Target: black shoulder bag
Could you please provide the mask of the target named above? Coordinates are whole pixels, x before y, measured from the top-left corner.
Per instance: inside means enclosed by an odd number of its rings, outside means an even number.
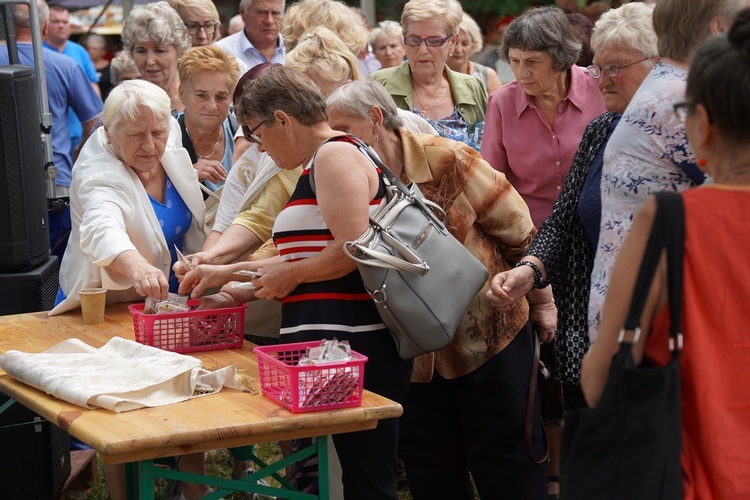
[[[656,194],[657,211],[636,284],[629,314],[619,338],[620,351],[614,356],[608,380],[597,408],[572,411],[565,414],[561,443],[560,498],[564,500],[621,500],[682,499],[681,451],[680,354],[682,346],[681,320],[682,302],[682,273],[684,246],[684,209],[681,195],[669,192]],[[669,345],[672,355],[670,362],[664,367],[635,366],[630,350],[640,334],[640,318],[662,250],[666,246],[667,252],[668,288],[670,315],[670,336]],[[622,339],[626,330],[636,331],[632,343]]]

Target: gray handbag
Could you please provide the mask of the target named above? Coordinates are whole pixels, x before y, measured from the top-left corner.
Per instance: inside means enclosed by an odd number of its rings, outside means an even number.
[[[400,358],[407,359],[441,349],[450,343],[471,301],[486,282],[489,274],[485,266],[448,231],[444,222],[448,218],[441,207],[425,198],[415,183],[406,185],[382,163],[372,148],[357,138],[349,136],[382,172],[388,192],[371,218],[369,229],[356,240],[344,244],[344,254],[355,260],[367,291],[373,299],[381,317],[394,339]]]

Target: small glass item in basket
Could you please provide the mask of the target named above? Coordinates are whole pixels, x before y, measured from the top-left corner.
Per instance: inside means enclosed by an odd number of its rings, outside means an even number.
[[[334,404],[347,400],[357,388],[360,376],[345,368],[338,369],[323,369],[310,372],[307,377],[302,377],[300,391],[305,406],[314,406]],[[317,366],[348,361],[352,360],[350,344],[346,341],[340,342],[336,339],[331,340],[323,340],[319,346],[308,348],[307,355],[300,358],[298,365],[303,366],[313,365]]]
[[[334,340],[304,342],[255,347],[253,351],[257,354],[262,392],[267,397],[295,413],[356,407],[361,405],[362,401],[364,374],[364,367],[367,357],[350,349],[348,343]]]
[[[332,341],[324,339],[318,347],[310,347],[307,352],[307,355],[300,358],[298,365],[314,365],[338,362],[347,361],[352,359],[350,346],[348,341],[338,341],[335,337]]]
[[[188,296],[169,293],[167,300],[159,300],[150,296],[145,299],[145,306],[143,310],[143,314],[157,314],[166,313],[185,312],[191,310],[187,303]]]

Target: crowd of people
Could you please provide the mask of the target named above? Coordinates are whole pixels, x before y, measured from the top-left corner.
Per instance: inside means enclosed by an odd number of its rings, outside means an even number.
[[[596,405],[604,387],[655,211],[654,192],[683,192],[686,214],[683,375],[683,470],[685,498],[741,498],[750,494],[741,437],[749,431],[741,367],[748,344],[741,334],[742,303],[750,289],[747,270],[736,257],[750,203],[750,98],[750,8],[748,0],[669,0],[587,3],[558,0],[554,5],[535,7],[482,29],[457,0],[407,0],[400,18],[372,23],[340,0],[239,0],[238,15],[225,25],[211,0],[167,0],[135,6],[123,23],[120,51],[114,54],[106,39],[94,34],[72,42],[68,10],[37,0],[57,176],[55,196],[70,200],[65,212],[50,214],[52,251],[60,257],[60,287],[52,315],[79,308],[81,288],[106,287],[108,303],[167,298],[169,293],[189,294],[211,309],[249,303],[245,338],[259,344],[338,338],[369,358],[364,386],[403,405],[403,417],[380,422],[374,430],[334,435],[345,499],[396,499],[401,473],[414,499],[557,499],[559,476],[559,438],[564,412]],[[450,345],[414,359],[401,359],[352,259],[343,258],[342,245],[361,236],[387,190],[383,175],[358,146],[368,143],[394,174],[415,185],[447,214],[449,231],[489,270],[489,279],[472,300]],[[659,366],[669,360],[666,276],[662,261],[650,290],[635,351],[637,361]],[[34,66],[28,6],[11,7],[21,63]],[[527,402],[539,343],[544,344],[552,374],[544,392]],[[250,448],[232,448],[235,479],[252,472]],[[125,498],[123,467],[107,467],[111,498]],[[310,462],[286,469],[309,492],[316,488]],[[205,469],[202,453],[180,457],[178,468],[199,473]],[[199,498],[211,490],[204,485],[184,483],[174,498]],[[252,281],[254,289],[231,286],[236,280]],[[237,276],[239,270],[255,271],[260,277]],[[0,64],[9,64],[7,51],[0,48]],[[281,443],[285,455],[297,444]],[[722,276],[722,287],[706,287]]]

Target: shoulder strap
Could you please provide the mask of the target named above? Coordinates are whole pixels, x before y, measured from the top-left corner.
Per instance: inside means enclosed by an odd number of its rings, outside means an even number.
[[[678,193],[672,192],[657,193],[657,201],[662,204],[659,208],[663,208],[668,229],[666,245],[668,274],[668,287],[670,314],[670,335],[672,344],[671,349],[682,349],[682,330],[681,325],[684,253],[684,236],[685,232],[684,215],[684,204],[682,196]]]
[[[684,207],[682,197],[679,193],[664,192],[656,194],[657,210],[647,244],[634,291],[630,309],[623,330],[636,330],[640,328],[640,319],[645,303],[662,250],[666,246],[667,251],[668,289],[670,313],[670,348],[674,354],[682,345],[681,325],[684,240]]]
[[[349,134],[333,137],[324,143],[339,141],[344,141],[352,143],[378,167],[384,176],[387,184],[395,187],[410,198],[414,204],[418,206],[437,226],[441,228],[445,226],[445,222],[437,215],[433,211],[426,203],[421,193],[416,193],[411,189],[392,171],[382,162],[372,147],[354,135]],[[314,174],[313,169],[315,156],[313,156],[313,164],[311,167],[309,176],[311,188],[315,194]]]
[[[185,115],[183,114],[176,118],[180,126],[182,138],[182,142],[183,146],[187,151],[193,164],[197,163],[197,156],[193,145],[186,128],[185,121]]]
[[[229,113],[228,116],[229,124],[232,140],[234,140],[234,137],[236,133],[240,126],[240,125],[237,118],[236,117],[233,113]]]

